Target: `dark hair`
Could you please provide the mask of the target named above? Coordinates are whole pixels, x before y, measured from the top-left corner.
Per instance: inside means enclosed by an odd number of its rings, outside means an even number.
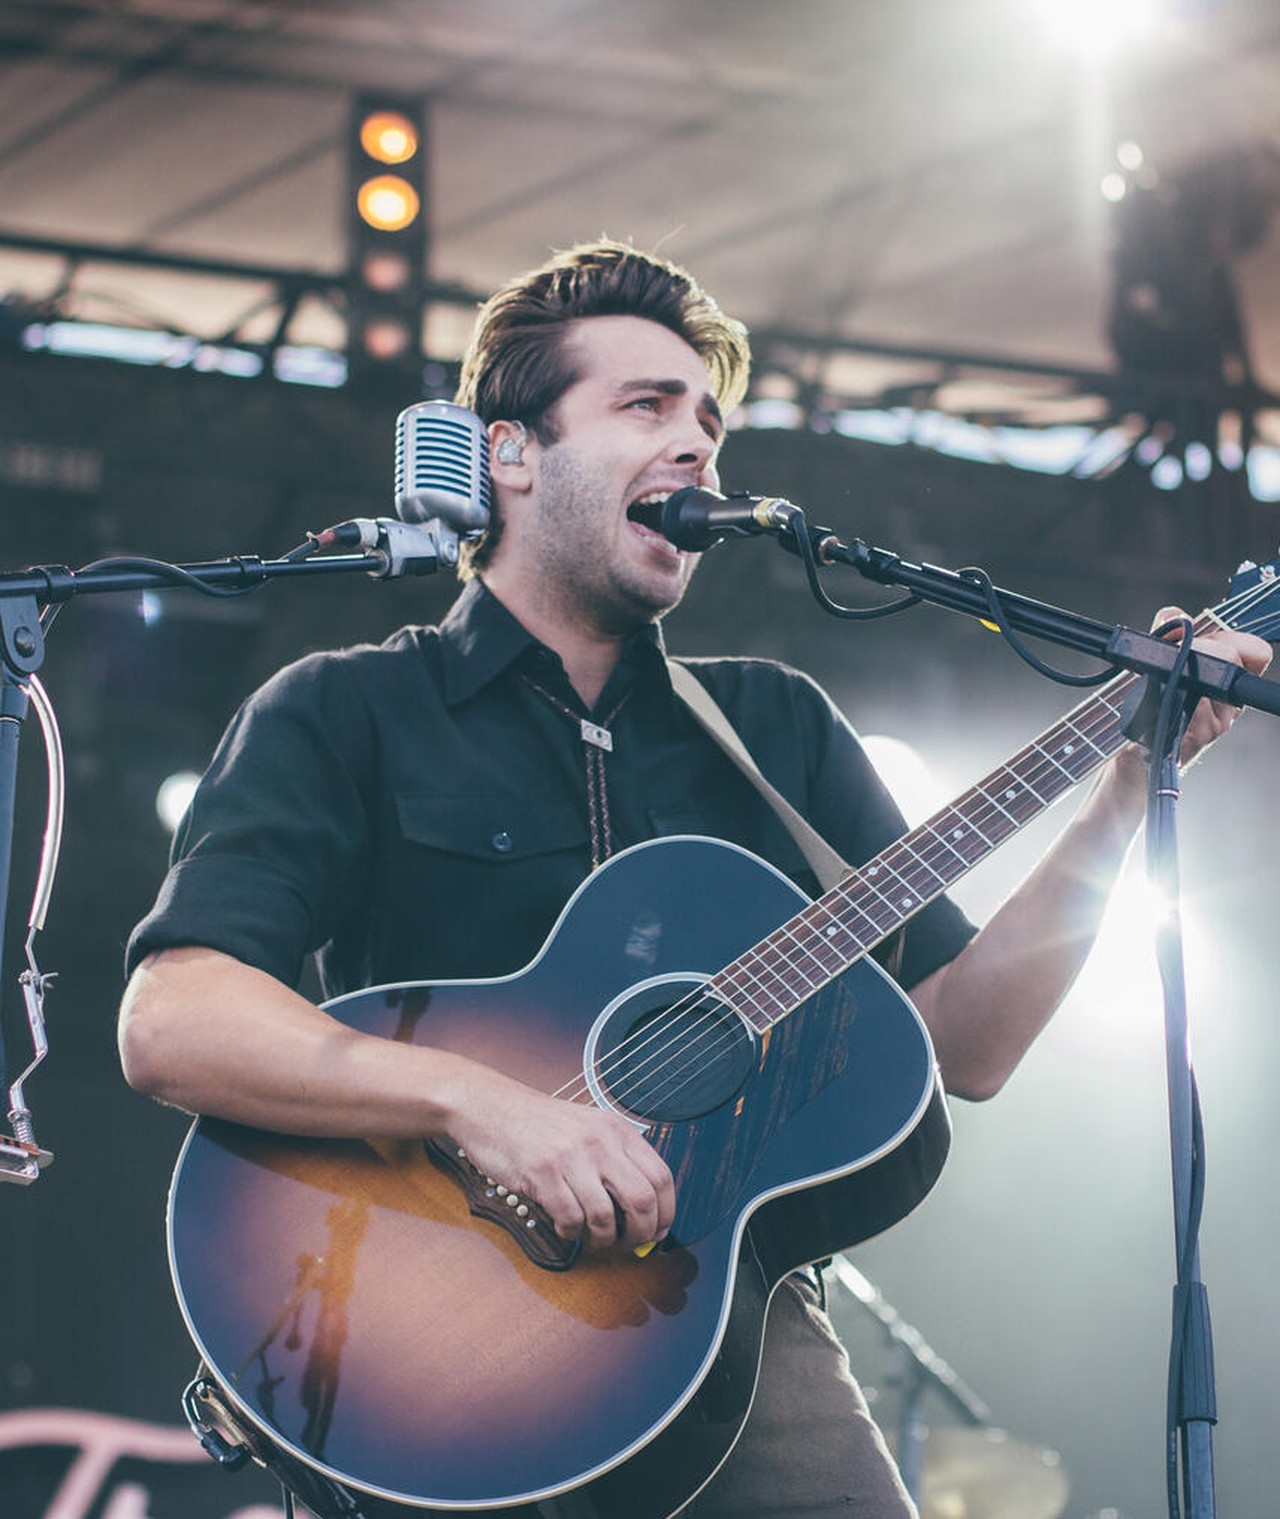
[[[690,345],[707,366],[714,395],[726,416],[746,392],[751,353],[744,325],[727,316],[686,270],[625,243],[604,240],[561,251],[540,267],[510,280],[482,305],[462,368],[456,400],[476,411],[486,424],[501,419],[524,422],[543,445],[557,440],[555,405],[580,376],[567,340],[573,323],[589,317],[624,315],[640,317],[667,327]],[[502,522],[495,516],[483,538],[469,547],[464,557],[463,574],[486,564],[499,537]]]

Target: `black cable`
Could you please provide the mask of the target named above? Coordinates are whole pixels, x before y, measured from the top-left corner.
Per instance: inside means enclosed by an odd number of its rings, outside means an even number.
[[[100,569],[140,570],[155,573],[181,586],[199,591],[204,594],[217,597],[236,597],[245,595],[259,588],[257,584],[234,587],[220,587],[207,584],[196,575],[179,566],[148,558],[126,556],[103,559],[81,567],[77,573],[81,574]]]
[[[811,534],[802,510],[795,508],[788,525],[788,533],[781,540],[786,548],[793,548],[803,563],[812,593],[821,607],[832,615],[851,620],[870,620],[888,616],[920,604],[923,598],[912,592],[887,605],[864,609],[847,607],[835,602],[822,586]],[[1124,667],[1112,664],[1093,675],[1074,675],[1053,668],[1034,655],[1014,633],[1005,614],[999,592],[985,571],[971,567],[957,572],[983,591],[990,620],[1014,652],[1039,673],[1061,684],[1077,687],[1096,687],[1113,678]]]
[[[819,605],[832,615],[849,620],[871,620],[889,616],[921,603],[922,598],[912,592],[889,604],[870,608],[855,608],[843,606],[829,597],[821,583],[810,531],[802,511],[797,508],[789,524],[789,531],[794,543],[788,543],[786,536],[781,539],[784,547],[793,547],[804,566],[811,590]]]
[[[1205,1191],[1204,1134],[1202,1113],[1195,1073],[1190,1073],[1191,1130],[1192,1150],[1189,1178],[1187,1230],[1177,1264],[1175,1302],[1180,1302],[1180,1311],[1175,1318],[1168,1374],[1166,1428],[1166,1479],[1170,1519],[1178,1519],[1182,1512],[1182,1496],[1179,1483],[1178,1434],[1181,1423],[1184,1352],[1190,1327],[1193,1304],[1192,1294],[1186,1290],[1197,1248]]]
[[[319,534],[309,534],[305,541],[281,556],[284,562],[294,562],[304,560],[316,552],[321,547]]]
[[[983,593],[991,621],[1015,654],[1039,673],[1056,682],[1073,687],[1091,687],[1101,685],[1119,673],[1122,667],[1114,663],[1100,672],[1090,675],[1075,675],[1053,668],[1033,654],[1017,636],[1008,622],[999,593],[987,572],[977,567],[966,567],[957,572],[960,577],[977,586]]]
[[[1163,637],[1176,629],[1180,630],[1181,638],[1179,649],[1173,665],[1164,683],[1151,742],[1151,753],[1162,762],[1166,756],[1171,756],[1175,726],[1180,726],[1187,716],[1187,693],[1179,687],[1192,652],[1194,627],[1189,619],[1179,618],[1163,624],[1155,630],[1155,636]],[[1156,789],[1160,783],[1159,767],[1153,767],[1149,775],[1149,786]]]

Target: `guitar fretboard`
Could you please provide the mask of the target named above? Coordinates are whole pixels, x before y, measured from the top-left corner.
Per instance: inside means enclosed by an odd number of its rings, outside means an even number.
[[[717,974],[709,989],[736,1009],[759,1034],[766,1031],[882,941],[1117,752],[1124,745],[1122,706],[1139,678],[1127,672],[1114,678],[967,792],[881,852]],[[1195,625],[1198,633],[1213,624],[1214,614],[1205,612]]]

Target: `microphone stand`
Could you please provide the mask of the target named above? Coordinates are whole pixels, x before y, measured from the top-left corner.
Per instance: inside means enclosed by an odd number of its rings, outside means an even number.
[[[921,1502],[926,1442],[930,1430],[921,1410],[924,1395],[931,1387],[956,1411],[965,1424],[980,1428],[990,1423],[991,1410],[940,1355],[934,1351],[917,1328],[907,1322],[843,1253],[835,1255],[827,1269],[841,1287],[882,1324],[890,1345],[898,1351],[900,1369],[896,1376],[901,1392],[901,1407],[898,1416],[896,1458],[903,1483],[916,1506]]]
[[[1175,805],[1179,792],[1179,752],[1186,719],[1201,696],[1280,715],[1280,687],[1224,661],[1130,629],[1106,624],[993,587],[980,572],[959,572],[913,563],[855,538],[846,544],[827,528],[809,527],[799,509],[780,502],[773,527],[783,547],[801,556],[820,604],[839,615],[874,615],[837,608],[818,584],[817,564],[845,563],[867,579],[911,592],[892,609],[924,601],[964,613],[1007,632],[1008,626],[1062,647],[1083,652],[1144,676],[1148,690],[1137,717],[1160,706],[1162,720],[1155,723],[1156,739],[1129,726],[1129,737],[1148,738],[1147,865],[1152,880],[1170,907],[1158,933],[1157,954],[1165,996],[1166,1059],[1176,1259],[1168,1396],[1169,1513],[1193,1519],[1213,1519],[1215,1508],[1211,1435],[1216,1416],[1208,1297],[1199,1275],[1198,1228],[1203,1199],[1203,1132],[1189,1047],[1181,927],[1177,911],[1178,881]]]
[[[81,594],[187,588],[226,594],[251,591],[273,579],[361,572],[379,579],[432,572],[456,561],[456,536],[437,521],[411,525],[389,519],[360,520],[356,539],[371,545],[365,553],[309,556],[323,543],[351,541],[350,524],[321,533],[283,559],[268,561],[249,555],[183,566],[136,559],[107,560],[75,572],[63,566],[46,566],[0,575],[0,989],[7,922],[20,731],[35,687],[43,721],[45,703],[36,674],[43,664],[46,626],[38,609],[62,604]],[[15,1081],[9,1083],[2,1020],[0,1024],[0,1088],[6,1092],[11,1136],[0,1130],[0,1180],[30,1185],[54,1157],[39,1147],[23,1090],[25,1080],[44,1058],[47,1049],[42,1014],[43,994],[53,975],[40,975],[31,953],[32,938],[43,919],[43,908],[33,913],[32,933],[27,942],[29,967],[20,977],[35,1058]],[[51,776],[51,794],[61,786]]]

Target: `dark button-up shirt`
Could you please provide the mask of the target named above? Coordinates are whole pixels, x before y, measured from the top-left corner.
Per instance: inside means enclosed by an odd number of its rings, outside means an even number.
[[[307,657],[276,675],[243,706],[225,735],[174,842],[173,861],[156,905],[130,939],[129,966],[158,948],[195,944],[216,948],[294,985],[308,954],[317,953],[326,996],[367,985],[504,975],[533,959],[565,903],[591,869],[594,827],[596,855],[664,835],[707,834],[753,850],[813,894],[817,885],[789,832],[673,693],[657,627],[635,634],[593,712],[584,710],[555,654],[537,642],[479,581],[471,582],[439,628],[405,628],[382,644]],[[691,661],[772,784],[853,864],[868,859],[904,830],[902,821],[846,721],[812,681],[767,660]],[[945,898],[925,909],[908,928],[900,978],[907,988],[955,955],[974,930]],[[611,750],[583,742],[581,719],[608,726]],[[587,763],[603,768],[595,814],[588,804]]]

